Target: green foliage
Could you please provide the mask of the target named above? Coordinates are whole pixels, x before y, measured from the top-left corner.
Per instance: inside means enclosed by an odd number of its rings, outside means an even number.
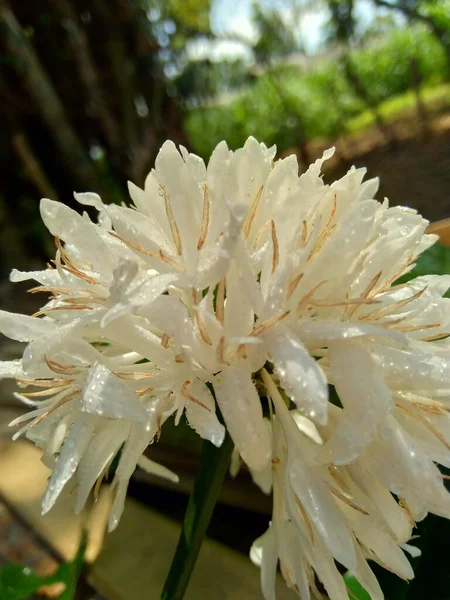
[[[51,585],[57,583],[64,583],[66,587],[59,600],[73,600],[75,597],[76,586],[82,569],[87,542],[87,538],[86,533],[83,533],[79,548],[76,556],[73,562],[66,563],[62,563],[54,574],[43,577],[38,576],[28,567],[22,565],[8,564],[0,568],[0,598],[3,600],[26,600],[41,587]]]
[[[313,139],[319,137],[333,137],[347,130],[351,120],[363,113],[366,108],[348,85],[342,69],[334,57],[308,72],[295,65],[272,68],[255,77],[251,84],[247,83],[232,99],[217,99],[216,104],[189,110],[186,119],[186,129],[196,152],[205,157],[209,155],[216,144],[223,139],[227,140],[232,149],[241,146],[249,135],[257,135],[259,139],[270,145],[275,143],[280,151],[297,146],[300,139]],[[447,78],[447,61],[441,46],[432,35],[421,26],[408,29],[395,30],[382,40],[365,48],[353,50],[351,54],[352,66],[377,105],[396,95],[408,92],[413,84],[411,62],[415,61],[423,86],[436,86]]]
[[[435,84],[440,83],[447,77],[447,65],[446,58],[441,45],[427,30],[421,27],[416,27],[392,32],[390,36],[381,41],[376,45],[362,50],[358,50],[351,53],[353,68],[366,88],[370,90],[371,96],[377,103],[381,102],[394,95],[407,91],[413,85],[412,72],[412,61],[416,62],[422,83]]]
[[[363,588],[355,578],[355,577],[348,572],[344,577],[344,580],[348,590],[349,590],[349,598],[352,600],[371,600],[369,595]]]
[[[168,4],[170,14],[176,17],[177,21],[182,23],[194,31],[209,32],[209,22],[210,4],[209,0],[170,0]]]

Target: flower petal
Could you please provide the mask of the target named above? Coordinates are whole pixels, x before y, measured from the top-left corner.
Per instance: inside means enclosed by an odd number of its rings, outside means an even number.
[[[358,457],[374,437],[393,405],[391,393],[384,380],[382,371],[362,344],[355,341],[330,342],[328,351],[331,368],[332,379],[344,408],[336,428],[324,448],[323,455],[329,457],[332,462],[337,465],[350,463]]]
[[[214,399],[205,384],[197,380],[193,382],[188,391],[194,400],[187,400],[186,405],[186,415],[190,425],[203,439],[207,439],[216,446],[220,447],[223,441],[225,434],[225,428],[219,421],[216,414]]]
[[[146,423],[149,418],[149,414],[142,405],[136,393],[108,369],[102,365],[96,362],[90,370],[81,397],[81,410],[87,413],[111,419],[121,419],[139,423]]]
[[[252,381],[250,373],[243,369],[235,367],[225,367],[221,373],[214,378],[213,384],[219,406],[231,436],[243,459],[251,469],[260,470],[266,466],[271,457],[271,449],[270,436],[266,425],[264,421],[260,398]]]
[[[325,424],[327,419],[328,397],[328,387],[326,378],[317,362],[310,355],[298,338],[291,333],[286,332],[278,334],[267,334],[265,337],[268,343],[270,355],[275,367],[276,373],[280,378],[280,382],[287,394],[295,403],[299,409],[304,410],[307,416],[321,424]]]

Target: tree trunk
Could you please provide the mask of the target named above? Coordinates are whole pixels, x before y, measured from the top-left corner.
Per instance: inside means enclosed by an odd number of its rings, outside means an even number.
[[[14,63],[18,76],[21,77],[28,92],[39,109],[61,153],[77,179],[80,185],[93,191],[101,191],[101,186],[92,163],[86,154],[68,119],[62,103],[33,49],[25,36],[18,22],[6,2],[2,0],[0,4],[0,29],[6,48]]]
[[[68,35],[68,39],[79,74],[81,82],[84,86],[89,109],[94,117],[98,119],[106,139],[112,151],[116,151],[119,143],[119,134],[116,122],[105,100],[105,96],[102,89],[95,64],[90,50],[89,43],[85,30],[79,26],[77,13],[69,0],[53,0],[53,4],[63,23]]]

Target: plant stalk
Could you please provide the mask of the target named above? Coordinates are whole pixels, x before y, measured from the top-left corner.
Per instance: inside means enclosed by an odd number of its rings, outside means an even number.
[[[180,536],[173,561],[170,568],[160,600],[182,600],[189,582],[204,538],[228,468],[233,446],[230,436],[226,433],[222,446],[218,448],[208,441],[203,442],[199,466],[193,490],[188,503]]]

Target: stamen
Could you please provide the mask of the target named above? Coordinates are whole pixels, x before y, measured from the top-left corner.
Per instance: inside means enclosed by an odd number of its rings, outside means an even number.
[[[349,498],[343,493],[339,490],[333,487],[329,488],[332,494],[333,494],[342,501],[349,506],[364,515],[368,515],[369,513],[357,505]]]
[[[276,233],[276,229],[274,220],[272,218],[271,223],[271,233],[273,248],[272,267],[272,271],[271,272],[273,276],[279,261],[279,249],[277,237]]]
[[[79,368],[73,365],[63,365],[53,360],[49,360],[45,355],[44,360],[49,368],[56,373],[66,375],[75,374],[79,373]]]
[[[76,379],[67,379],[63,380],[59,379],[42,379],[30,380],[16,376],[13,378],[18,382],[22,384],[27,386],[44,387],[62,387],[74,382]]]
[[[250,234],[252,225],[257,212],[258,206],[262,196],[264,188],[264,185],[261,185],[253,201],[251,206],[246,220],[244,226],[243,232],[245,239],[249,239],[248,238]]]
[[[161,346],[165,348],[167,348],[169,343],[169,339],[170,339],[168,334],[166,333],[164,333],[161,339]]]
[[[221,336],[216,350],[216,357],[219,364],[223,364],[224,362],[224,344],[225,340],[224,336]]]
[[[289,315],[291,311],[288,310],[278,315],[276,315],[267,320],[263,322],[258,326],[250,332],[249,336],[255,337],[264,333],[269,329],[281,321]]]
[[[32,294],[44,292],[44,293],[61,294],[69,294],[73,293],[73,289],[67,288],[54,288],[46,286],[41,285],[36,287],[31,288],[27,291]]]
[[[164,186],[160,185],[164,195],[165,205],[166,212],[175,246],[176,246],[178,255],[182,255],[182,246],[181,239],[172,208],[169,195],[166,190]]]
[[[285,299],[289,300],[292,295],[293,294],[304,275],[304,273],[299,273],[289,284],[287,290],[287,298]]]
[[[144,396],[148,393],[152,392],[155,389],[152,387],[147,387],[141,390],[137,390],[135,393],[140,397],[142,397]]]
[[[253,243],[253,249],[256,249],[260,243],[262,237],[267,230],[270,226],[271,222],[270,218],[262,225],[258,231]]]
[[[31,429],[41,422],[51,414],[74,397],[80,393],[78,389],[62,397],[51,409],[50,409],[41,415],[35,420],[31,424],[29,428]]]
[[[411,332],[423,330],[440,327],[442,325],[439,323],[433,323],[435,324],[421,325],[411,326],[407,327],[403,327],[397,328],[398,331],[403,332]]]
[[[93,307],[86,305],[70,305],[66,306],[61,306],[45,308],[45,307],[32,315],[32,317],[38,317],[45,314],[52,312],[60,311],[77,310],[93,310]]]
[[[363,292],[361,297],[364,298],[368,298],[369,296],[376,286],[380,279],[382,274],[382,270],[374,276],[366,288]],[[347,314],[348,318],[352,317],[358,309],[359,305],[356,305],[350,309]]]
[[[304,248],[306,247],[308,239],[308,228],[307,221],[303,219],[302,226],[302,230],[300,242],[299,247]]]
[[[295,495],[294,497],[296,505],[305,523],[308,533],[309,534],[311,543],[314,543],[314,532],[309,517],[297,496]]]
[[[131,373],[123,372],[114,372],[114,375],[121,379],[130,380],[135,380],[133,381],[152,378],[158,375],[158,372],[142,373],[144,372],[129,372]]]
[[[208,333],[207,329],[203,320],[199,312],[199,310],[195,310],[194,316],[195,322],[199,331],[202,340],[209,345],[212,345],[212,341]]]
[[[410,508],[408,505],[407,501],[403,498],[399,496],[398,495],[398,500],[399,504],[406,512],[412,528],[416,528],[416,523],[414,517]]]
[[[205,184],[203,195],[203,211],[201,229],[200,237],[197,246],[197,250],[200,251],[204,244],[206,239],[209,225],[210,215],[210,203],[209,199],[208,188]]]
[[[182,386],[180,392],[182,395],[191,401],[205,409],[209,412],[211,412],[211,411],[206,405],[196,398],[189,393],[188,388],[191,383],[190,381],[186,381]]]
[[[324,284],[327,283],[327,280],[323,280],[315,285],[315,286],[302,297],[299,302],[298,302],[296,311],[298,316],[302,309],[307,306],[312,298],[313,295],[318,288]]]
[[[150,250],[138,243],[127,240],[120,236],[115,232],[109,231],[108,233],[112,236],[118,239],[131,248],[132,248],[143,254],[161,261],[184,272],[186,271],[186,267],[181,263],[165,254],[161,250],[155,251]]]
[[[450,444],[440,432],[425,418],[421,415],[414,411],[409,410],[408,408],[402,405],[397,405],[398,408],[402,410],[411,417],[417,420],[423,424],[442,444],[444,444],[447,449],[450,450]]]
[[[411,302],[421,297],[426,290],[428,286],[426,286],[408,298],[404,299],[373,312],[366,316],[361,318],[365,320],[377,320],[382,317],[387,316],[409,304]]]

